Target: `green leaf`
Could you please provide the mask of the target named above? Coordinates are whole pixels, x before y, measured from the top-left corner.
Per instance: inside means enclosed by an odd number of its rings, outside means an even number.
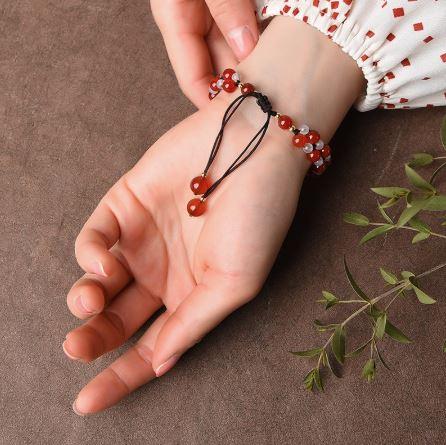
[[[427,181],[413,169],[408,165],[406,163],[405,167],[405,171],[407,176],[409,180],[413,185],[419,189],[426,191],[433,192],[435,192],[435,188]]]
[[[409,164],[410,167],[420,167],[429,165],[433,162],[434,158],[431,154],[425,153],[417,153],[412,155],[413,159]]]
[[[319,391],[324,391],[323,383],[322,379],[320,375],[320,372],[318,368],[316,368],[315,371],[314,376],[314,380]]]
[[[339,299],[336,297],[331,293],[326,291],[322,291],[323,297],[323,299],[322,300],[318,300],[318,302],[323,303],[325,304],[325,308],[326,310],[335,305],[339,302]]]
[[[420,303],[429,305],[430,304],[434,304],[437,302],[436,301],[419,288],[417,287],[416,282],[414,277],[410,277],[409,280],[412,285],[412,287]]]
[[[414,237],[412,240],[412,244],[415,244],[424,240],[428,239],[430,236],[430,234],[428,233],[421,232],[414,236]]]
[[[353,289],[358,296],[365,301],[368,302],[371,300],[359,286],[351,273],[346,260],[345,255],[344,257],[344,267],[345,273],[350,284]]]
[[[397,225],[397,229],[403,226],[407,223],[421,211],[427,205],[429,201],[432,197],[425,199],[413,200],[401,214],[398,220]]]
[[[390,217],[386,212],[382,205],[378,202],[377,201],[378,208],[382,216],[388,223],[393,224],[393,220]]]
[[[346,358],[352,358],[357,356],[370,344],[371,340],[368,340],[368,341],[360,346],[354,350],[350,352],[345,355]]]
[[[439,196],[434,196],[430,198],[424,207],[424,210],[431,211],[445,211],[446,209],[446,195],[437,195]]]
[[[382,204],[381,205],[382,208],[385,209],[389,208],[395,205],[399,200],[399,198],[392,198]]]
[[[387,335],[396,341],[400,343],[407,344],[412,343],[412,340],[411,340],[403,333],[400,330],[387,320],[386,324],[385,331]]]
[[[376,372],[376,367],[375,360],[371,358],[365,364],[362,370],[362,375],[367,382],[370,383],[375,378]]]
[[[388,366],[380,352],[376,343],[375,341],[374,343],[374,348],[380,361],[386,369],[390,370],[392,369]]]
[[[409,222],[409,224],[411,227],[416,229],[421,232],[427,233],[431,233],[431,229],[430,228],[427,224],[418,218],[417,217],[413,217]]]
[[[380,268],[380,271],[383,278],[388,284],[394,285],[398,283],[398,278],[392,273],[387,271],[382,268]]]
[[[325,324],[321,322],[322,321],[316,319],[314,322],[313,322],[316,328],[319,332],[323,332],[333,330],[339,325],[337,324]]]
[[[400,187],[377,187],[375,188],[371,188],[372,191],[377,194],[384,197],[389,198],[400,198],[407,195],[410,191],[409,189]]]
[[[376,328],[375,333],[378,338],[381,339],[383,338],[385,331],[387,319],[387,315],[384,313],[379,316],[376,322]]]
[[[322,352],[322,348],[316,348],[307,350],[299,351],[292,351],[291,353],[294,355],[301,357],[308,357],[308,358],[317,356]]]
[[[367,217],[361,214],[357,213],[345,213],[343,217],[344,221],[347,223],[360,226],[368,226],[370,221]]]
[[[341,364],[343,364],[345,360],[345,330],[340,324],[336,329],[333,336],[331,343],[332,350],[337,360]]]
[[[369,232],[360,240],[360,244],[363,244],[373,239],[378,236],[383,234],[394,228],[395,226],[388,224],[384,224],[384,225],[377,227]]]
[[[403,271],[402,270],[401,275],[404,279],[410,279],[410,278],[415,276],[415,274],[409,271]]]
[[[445,149],[446,151],[446,115],[443,119],[441,130],[441,139],[443,146]]]
[[[310,391],[312,391],[314,387],[315,379],[315,369],[313,369],[305,376],[304,381],[305,388]]]

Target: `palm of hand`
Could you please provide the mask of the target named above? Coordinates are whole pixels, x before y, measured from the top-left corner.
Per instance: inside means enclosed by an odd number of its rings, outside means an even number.
[[[94,315],[82,326],[69,333],[63,347],[70,357],[89,361],[121,345],[163,305],[166,309],[152,324],[138,342],[83,389],[76,402],[77,409],[83,412],[96,412],[116,403],[129,392],[151,379],[168,371],[182,354],[231,312],[254,297],[266,278],[294,214],[301,175],[297,174],[296,158],[274,135],[268,136],[254,156],[235,173],[225,180],[207,201],[208,211],[200,218],[191,218],[186,211],[186,204],[193,195],[189,187],[190,180],[202,171],[220,123],[224,103],[219,102],[191,116],[161,138],[146,154],[135,167],[116,183],[103,199],[79,235],[76,246],[76,253],[80,265],[87,272],[68,293],[68,305],[73,313],[82,318],[92,315],[83,310],[86,306],[94,307]],[[245,122],[236,121],[227,129],[221,150],[211,169],[211,179],[217,179],[254,133]],[[80,295],[84,305],[78,304]]]

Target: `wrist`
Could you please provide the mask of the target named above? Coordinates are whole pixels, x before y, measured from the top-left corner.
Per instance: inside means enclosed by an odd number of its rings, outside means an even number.
[[[255,49],[237,68],[243,81],[254,84],[256,89],[267,95],[277,111],[290,115],[298,125],[305,123],[320,132],[325,141],[329,141],[349,109],[362,90],[365,82],[362,72],[353,59],[327,37],[317,30],[306,24],[289,17],[275,17],[264,32]]]

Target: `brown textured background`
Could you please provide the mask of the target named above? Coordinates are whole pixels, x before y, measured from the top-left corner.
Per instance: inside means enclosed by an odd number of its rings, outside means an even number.
[[[296,444],[369,444],[439,444],[445,442],[445,356],[439,350],[446,333],[444,304],[427,308],[411,301],[393,311],[393,321],[414,338],[415,344],[407,347],[386,341],[384,352],[395,371],[379,370],[378,380],[371,386],[359,379],[360,363],[349,364],[341,381],[327,380],[327,393],[313,396],[302,389],[301,380],[308,364],[287,354],[289,349],[313,346],[316,339],[310,322],[322,313],[314,301],[323,287],[342,294],[348,289],[342,276],[342,255],[346,252],[358,279],[373,293],[381,289],[377,266],[421,272],[444,259],[444,245],[432,243],[410,246],[410,238],[402,234],[358,249],[355,245],[362,231],[341,223],[342,211],[359,210],[374,215],[374,198],[367,190],[372,185],[404,181],[400,166],[410,151],[439,149],[438,130],[444,110],[351,113],[337,134],[337,162],[322,179],[306,184],[296,221],[261,295],[226,321],[183,358],[174,371],[136,392],[118,406],[94,417],[80,418],[71,411],[71,403],[80,388],[113,358],[105,357],[88,366],[68,361],[60,348],[66,332],[77,324],[65,306],[65,293],[80,273],[73,255],[73,243],[79,229],[105,191],[127,170],[156,138],[194,109],[179,92],[159,35],[144,0],[19,0],[0,0],[0,278],[0,374],[0,444]],[[431,277],[427,288],[442,302],[446,298],[444,272]]]

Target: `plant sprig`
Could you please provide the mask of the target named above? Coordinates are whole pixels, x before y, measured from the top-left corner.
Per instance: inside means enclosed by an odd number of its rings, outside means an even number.
[[[446,262],[418,275],[408,271],[402,271],[399,276],[381,267],[380,271],[383,281],[392,288],[371,299],[358,284],[352,274],[344,257],[344,268],[347,279],[355,294],[355,298],[341,299],[327,291],[322,291],[322,299],[317,301],[323,304],[326,310],[339,305],[354,305],[355,309],[341,322],[324,323],[318,320],[313,321],[316,330],[321,333],[330,333],[322,346],[310,349],[292,352],[296,356],[308,358],[315,361],[315,365],[304,378],[304,386],[310,390],[317,389],[323,392],[324,386],[321,370],[327,367],[334,375],[334,360],[342,367],[347,359],[351,359],[360,355],[368,349],[369,355],[362,369],[362,377],[369,383],[375,379],[378,361],[386,368],[390,369],[383,357],[379,345],[387,337],[403,344],[408,344],[413,341],[389,320],[389,312],[394,303],[412,293],[421,304],[429,305],[437,302],[420,288],[419,280],[446,267]],[[412,242],[414,244],[431,238],[446,239],[446,232],[442,231],[446,224],[446,216],[442,214],[438,229],[433,230],[421,217],[422,214],[436,215],[446,211],[446,195],[441,193],[434,183],[440,174],[446,167],[446,156],[437,156],[427,153],[417,153],[412,156],[412,160],[404,166],[405,171],[410,187],[393,186],[371,188],[373,192],[381,198],[387,198],[384,202],[377,201],[377,207],[383,221],[373,222],[365,215],[358,213],[345,213],[344,222],[363,227],[375,226],[361,238],[360,244],[364,244],[377,237],[393,231],[403,230],[415,232]],[[369,322],[372,332],[367,340],[347,353],[347,328],[350,322],[359,316],[364,316]],[[416,169],[440,163],[433,172],[428,181]],[[446,151],[446,116],[441,127],[441,141]],[[398,208],[398,204],[401,212],[391,215],[389,209]],[[446,353],[446,340],[441,349]]]

